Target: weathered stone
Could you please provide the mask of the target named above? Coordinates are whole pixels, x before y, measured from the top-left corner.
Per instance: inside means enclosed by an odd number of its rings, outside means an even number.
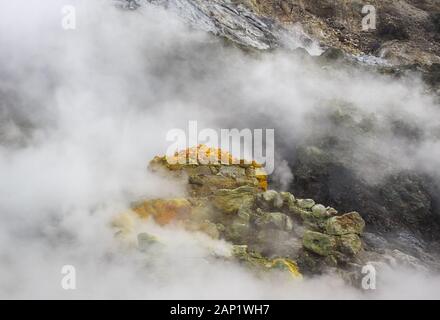
[[[339,212],[335,209],[331,207],[327,207],[326,209],[327,211],[327,215],[330,216],[336,216],[338,213]]]
[[[304,247],[313,252],[322,256],[327,256],[333,252],[336,247],[336,241],[334,237],[322,233],[311,231],[305,231],[303,238],[303,243]]]
[[[218,239],[220,236],[220,232],[217,225],[209,220],[206,220],[202,222],[192,221],[187,221],[185,225],[186,229],[190,231],[199,231],[204,233],[214,239]]]
[[[375,250],[376,251],[384,252],[384,249],[387,247],[388,243],[386,239],[376,234],[366,232],[362,234],[362,239],[367,247]]]
[[[336,260],[339,266],[340,265],[346,265],[351,262],[352,257],[348,255],[338,251],[334,251],[332,254],[332,255]]]
[[[303,272],[303,273],[310,274],[316,274],[321,273],[324,269],[325,265],[324,262],[325,257],[317,255],[315,253],[308,249],[303,248],[299,253],[298,257],[296,259],[300,268]]]
[[[288,271],[294,278],[302,278],[302,275],[299,270],[298,266],[293,260],[284,258],[277,258],[273,260],[268,264],[268,267],[272,269],[276,269],[284,271]]]
[[[362,247],[362,242],[358,235],[356,234],[345,234],[338,237],[338,248],[341,252],[350,256],[353,256],[357,254],[361,251]]]
[[[251,206],[254,200],[256,189],[248,186],[244,186],[231,190],[227,189],[223,189],[219,190],[214,194],[213,199],[213,204],[216,208],[225,213],[232,214],[237,213],[241,207]]]
[[[315,205],[315,201],[311,199],[298,199],[297,202],[299,207],[303,209],[310,209]]]
[[[242,206],[238,209],[237,216],[238,218],[244,222],[249,222],[252,214],[252,209],[247,205]]]
[[[266,191],[261,195],[264,201],[269,202],[273,201],[273,200],[277,194],[277,192],[273,190],[270,190]]]
[[[294,196],[294,195],[289,192],[280,192],[280,194],[283,200],[284,204],[290,212],[292,210],[295,205],[296,200]]]
[[[163,225],[167,224],[177,219],[183,219],[188,217],[191,213],[192,208],[190,202],[185,199],[178,198],[176,199],[161,199],[147,200],[136,206],[132,210],[138,214],[142,218],[147,218],[151,216],[158,224]]]
[[[345,214],[341,216],[334,216],[327,220],[326,229],[326,233],[333,235],[356,234],[361,234],[365,226],[365,222],[360,215],[356,212],[351,212]]]
[[[212,216],[212,209],[206,201],[194,202],[189,201],[192,203],[191,220],[200,222],[201,221],[210,220]]]
[[[224,232],[226,229],[227,228],[223,225],[225,224],[217,223],[216,225],[217,229],[220,233]]]
[[[258,270],[265,271],[273,270],[275,269],[289,272],[294,278],[303,278],[296,263],[292,260],[284,258],[280,258],[270,259],[264,257],[260,254],[249,250],[247,245],[234,245],[232,249],[232,255],[241,262],[246,264],[250,267]]]
[[[247,242],[247,238],[249,234],[249,230],[250,228],[249,224],[244,222],[239,219],[234,219],[231,224],[227,227],[225,228],[225,232],[226,238],[234,243],[238,244],[242,244]]]
[[[254,164],[245,165],[219,166],[195,164],[170,166],[166,163],[165,168],[175,173],[182,172],[182,177],[189,177],[188,181],[192,188],[191,196],[187,199],[155,200],[146,201],[134,206],[133,211],[143,218],[152,217],[161,225],[176,220],[189,231],[202,232],[215,239],[222,238],[235,244],[249,245],[250,251],[243,247],[234,256],[240,255],[246,263],[264,269],[281,268],[291,272],[297,270],[295,262],[282,258],[270,259],[267,257],[286,257],[301,261],[306,268],[310,264],[313,268],[304,272],[320,272],[329,267],[352,261],[354,256],[362,249],[362,243],[357,234],[362,232],[364,222],[357,213],[350,213],[343,216],[331,216],[337,213],[335,210],[316,203],[311,199],[296,199],[290,192],[263,191],[258,181],[256,171],[262,169]],[[138,236],[139,248],[148,248],[155,241],[147,235]],[[164,166],[163,159],[155,159],[160,166]],[[293,221],[298,222],[294,229]],[[248,179],[254,180],[249,184]],[[135,217],[134,212],[129,213]]]
[[[201,226],[200,230],[204,232],[212,238],[215,239],[219,239],[220,235],[220,233],[217,227],[217,225],[209,221],[204,221]]]
[[[301,213],[301,218],[303,219],[303,223],[306,228],[311,230],[325,233],[326,222],[328,218],[327,216],[317,216],[313,215],[313,213],[305,211]]]
[[[221,166],[219,172],[222,175],[226,177],[236,178],[238,177],[245,176],[245,169],[239,166],[234,166],[228,165],[230,166]]]
[[[391,252],[391,256],[396,260],[392,261],[391,260],[391,265],[395,267],[399,266],[400,267],[405,266],[403,267],[410,268],[416,270],[420,272],[427,272],[428,270],[421,260],[413,256],[404,253],[396,249]]]
[[[292,235],[287,231],[269,227],[259,230],[255,236],[252,232],[253,240],[255,238],[256,242],[261,250],[259,251],[266,251],[275,252],[273,251],[279,252],[287,241],[292,238]],[[291,247],[291,245],[288,246]]]
[[[290,217],[280,212],[267,212],[269,213],[264,213],[263,216],[257,218],[255,222],[256,225],[262,228],[265,228],[270,227],[286,231],[291,231],[293,228],[293,223]]]
[[[312,207],[312,212],[315,217],[322,217],[327,216],[327,208],[320,204],[317,204]]]
[[[163,173],[168,176],[173,176],[179,178],[188,177],[188,192],[193,196],[209,196],[221,189],[235,189],[244,186],[249,186],[263,191],[267,189],[267,175],[261,165],[255,162],[245,163],[234,158],[230,153],[203,145],[180,151],[173,156],[155,157],[150,163],[149,170],[159,173]],[[225,163],[219,163],[220,159],[225,161]]]
[[[233,245],[232,248],[232,255],[239,258],[242,257],[244,257],[247,253],[248,246],[246,245]]]
[[[337,209],[344,213],[349,211],[343,211],[351,208],[356,209],[369,224],[369,231],[382,236],[392,233],[409,232],[418,238],[428,242],[432,239],[439,239],[440,220],[436,218],[436,211],[432,206],[439,192],[438,186],[427,176],[413,170],[406,170],[385,174],[385,178],[376,180],[375,175],[379,177],[385,172],[388,165],[386,161],[381,164],[383,169],[374,170],[374,165],[370,168],[372,175],[365,175],[361,178],[352,167],[352,160],[356,161],[350,153],[351,148],[344,148],[342,152],[332,152],[334,144],[342,145],[353,145],[363,133],[356,134],[359,126],[352,128],[350,123],[350,128],[344,129],[341,133],[345,138],[337,137],[335,142],[329,143],[328,137],[324,135],[314,141],[324,149],[324,153],[331,159],[316,159],[302,151],[300,147],[295,151],[298,159],[291,167],[296,180],[291,186],[289,191],[295,194],[312,194],[314,199],[324,204],[328,201],[329,203],[338,204]],[[407,141],[419,141],[417,130],[413,136],[410,129],[410,135],[400,133],[400,128],[398,133],[392,133]],[[372,143],[379,137],[380,126],[375,128],[373,135],[368,134],[368,140],[373,136]],[[378,160],[382,156],[375,150],[369,150],[369,155]],[[355,113],[354,120],[358,116],[366,118],[360,111]],[[406,244],[402,243],[396,246],[404,249]],[[343,183],[334,183],[337,181],[343,181]],[[317,123],[322,122],[323,116]]]
[[[262,195],[262,199],[265,201],[269,208],[271,207],[277,209],[281,209],[281,208],[283,205],[283,199],[281,195],[277,192],[274,190],[267,190],[269,191],[265,191]]]
[[[220,174],[213,175],[208,175],[190,176],[189,181],[189,192],[194,196],[203,196],[210,195],[221,189],[234,189],[243,186],[251,186],[257,188],[258,186],[258,181],[254,178],[243,177],[235,178],[227,177]]]

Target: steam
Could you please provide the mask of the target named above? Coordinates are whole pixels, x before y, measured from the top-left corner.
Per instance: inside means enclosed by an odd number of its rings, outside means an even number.
[[[108,1],[70,1],[77,10],[77,30],[66,31],[61,28],[63,1],[14,0],[0,3],[0,298],[360,298],[439,297],[439,279],[403,271],[384,271],[385,285],[373,293],[360,292],[343,284],[339,278],[327,276],[296,282],[287,281],[278,274],[262,279],[223,258],[211,263],[212,252],[218,250],[227,256],[230,244],[210,240],[201,234],[188,233],[175,227],[163,228],[153,225],[144,228],[159,237],[167,249],[146,267],[145,255],[120,250],[109,223],[116,214],[125,210],[131,201],[144,197],[168,197],[184,195],[181,186],[154,177],[146,171],[147,162],[157,154],[164,154],[167,148],[166,133],[173,128],[186,128],[189,120],[197,120],[202,128],[274,128],[284,135],[275,138],[293,144],[311,135],[310,117],[325,111],[329,101],[346,101],[365,113],[374,113],[383,129],[383,139],[359,141],[352,152],[359,158],[372,148],[394,170],[405,167],[416,167],[429,173],[439,174],[438,142],[439,110],[432,97],[425,95],[418,79],[395,81],[354,70],[325,70],[313,62],[289,52],[245,53],[204,32],[192,29],[174,15],[159,7],[149,6],[136,11],[119,11]],[[386,128],[397,115],[422,130],[423,140],[415,145],[399,140]],[[76,266],[78,289],[71,291],[61,289],[61,267],[67,264]],[[275,179],[285,188],[292,177],[285,161],[280,159]],[[354,165],[360,174],[368,176],[374,171],[368,161],[360,161]],[[324,124],[312,130],[327,130]]]
[[[286,160],[282,160],[277,166],[272,176],[273,182],[279,185],[279,189],[283,191],[287,191],[289,186],[291,183],[293,179],[293,175],[289,168],[288,163]]]

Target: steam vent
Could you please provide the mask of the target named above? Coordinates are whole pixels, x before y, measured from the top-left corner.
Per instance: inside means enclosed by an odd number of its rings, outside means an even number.
[[[171,199],[148,199],[134,204],[131,213],[123,214],[115,220],[114,226],[119,229],[118,235],[130,234],[131,230],[127,221],[130,214],[141,220],[153,219],[157,224],[164,226],[177,223],[192,232],[201,232],[214,239],[223,239],[232,244],[231,258],[236,260],[260,272],[275,269],[285,270],[297,279],[303,275],[320,273],[330,268],[349,278],[351,269],[361,263],[363,248],[361,237],[365,223],[358,212],[340,213],[333,208],[317,203],[311,199],[298,199],[291,193],[268,190],[267,178],[261,165],[254,162],[247,164],[243,161],[235,161],[234,165],[232,156],[219,150],[199,146],[175,154],[192,160],[185,164],[171,164],[173,159],[165,157],[156,157],[149,163],[149,170],[177,181],[186,180],[188,197]],[[137,245],[140,250],[145,250],[161,241],[154,235],[140,232],[137,236]],[[214,154],[225,156],[231,160],[229,164],[204,164],[203,155],[208,157]],[[202,152],[202,156],[197,157],[198,152]]]

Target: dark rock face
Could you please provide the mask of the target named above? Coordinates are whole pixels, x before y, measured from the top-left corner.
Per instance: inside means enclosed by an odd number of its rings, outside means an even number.
[[[251,3],[247,1],[225,0],[136,0],[138,4],[147,5],[151,4],[163,6],[177,14],[191,25],[197,28],[221,37],[246,49],[252,49],[265,50],[283,47],[283,38],[289,35],[290,31],[277,21],[274,16],[260,15],[253,7]],[[299,41],[303,43],[302,47],[307,47],[307,44],[313,40],[304,33]],[[130,0],[121,0],[124,8]],[[298,31],[294,34],[298,37]],[[131,3],[136,1],[131,0]]]
[[[403,65],[416,63],[424,65],[439,62],[440,45],[438,40],[440,22],[440,2],[433,0],[404,0],[400,1],[388,0],[356,1],[322,0],[311,1],[297,0],[260,0],[252,2],[256,11],[267,16],[275,17],[279,20],[288,23],[300,22],[311,36],[319,40],[327,46],[342,49],[345,53],[360,54],[385,55],[390,62],[396,65]],[[373,5],[376,11],[376,29],[366,32],[362,30],[361,22],[363,18],[362,9],[365,4]]]
[[[429,177],[413,172],[402,172],[391,175],[378,185],[370,185],[349,168],[343,165],[335,158],[320,159],[320,162],[312,155],[299,148],[296,160],[291,164],[294,175],[294,180],[291,186],[291,192],[301,197],[313,196],[317,201],[328,204],[342,211],[355,210],[363,213],[368,231],[378,233],[386,238],[401,232],[408,232],[428,242],[440,240],[439,188]]]
[[[424,79],[427,83],[433,87],[440,87],[440,63],[437,63],[433,64],[427,68],[427,72],[424,75]]]
[[[391,21],[389,22],[382,22],[379,27],[377,33],[378,31],[378,36],[385,41],[394,40],[407,40],[409,39],[409,35],[402,22],[398,21],[398,22]]]
[[[440,34],[440,13],[434,13],[432,14],[431,15],[431,20],[433,27],[433,31],[437,33],[438,34]]]

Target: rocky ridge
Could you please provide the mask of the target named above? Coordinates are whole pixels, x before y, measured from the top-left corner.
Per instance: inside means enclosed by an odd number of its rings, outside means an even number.
[[[415,0],[403,0],[369,1],[368,5],[374,5],[376,12],[376,30],[362,31],[363,8],[365,4],[361,1],[325,0],[310,1],[298,0],[117,0],[123,8],[134,9],[148,5],[157,5],[174,12],[187,23],[197,29],[202,30],[223,38],[247,50],[265,51],[280,48],[289,50],[304,49],[312,56],[324,55],[332,60],[343,58],[349,63],[379,67],[379,72],[398,76],[410,72],[421,73],[426,83],[434,88],[434,92],[440,93],[439,69],[440,61],[440,4],[434,0],[419,1]]]
[[[436,0],[415,1],[417,0],[383,1],[376,0],[367,2],[376,9],[376,28],[365,32],[362,28],[363,10],[365,3],[361,1],[325,0],[308,1],[300,0],[129,0],[123,0],[132,10],[142,5],[156,4],[174,11],[190,24],[198,28],[226,38],[241,45],[258,49],[273,49],[279,47],[295,48],[300,47],[313,50],[316,54],[320,54],[316,42],[323,48],[336,48],[349,55],[360,57],[373,57],[380,58],[394,66],[411,65],[415,64],[427,66],[440,63],[440,26],[439,28],[440,5]],[[370,61],[382,61],[370,59]]]

